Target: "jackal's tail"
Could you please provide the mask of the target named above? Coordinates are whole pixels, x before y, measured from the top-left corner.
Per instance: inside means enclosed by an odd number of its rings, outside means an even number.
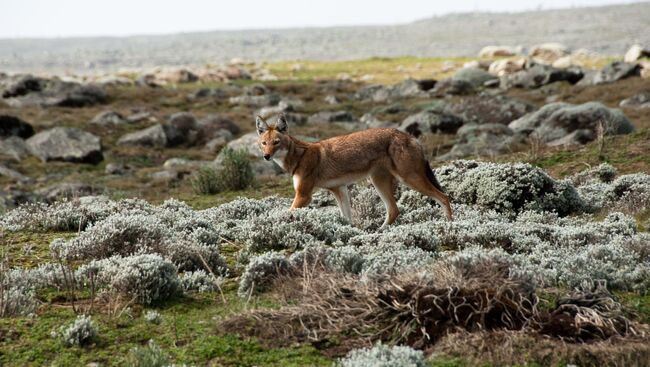
[[[425,168],[425,171],[426,175],[429,180],[433,185],[435,188],[444,193],[445,192],[443,188],[441,186],[434,174],[433,170],[432,170],[430,165],[427,161]]]

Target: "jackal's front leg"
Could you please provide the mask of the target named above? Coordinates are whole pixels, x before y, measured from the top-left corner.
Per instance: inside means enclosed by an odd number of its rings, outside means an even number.
[[[305,183],[298,179],[294,175],[294,188],[296,193],[292,205],[290,209],[291,210],[304,207],[308,205],[311,201],[312,197],[313,186]]]

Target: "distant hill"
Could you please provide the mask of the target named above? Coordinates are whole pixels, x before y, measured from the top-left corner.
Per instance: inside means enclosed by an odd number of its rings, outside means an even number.
[[[257,61],[302,59],[327,60],[401,56],[408,55],[425,57],[474,56],[484,45],[497,44],[529,46],[545,42],[561,42],[574,49],[584,48],[608,55],[623,54],[628,47],[635,43],[650,44],[650,2],[623,5],[510,13],[460,13],[430,18],[403,25],[235,31],[218,31],[151,36],[74,38],[52,39],[0,39],[0,71],[92,72],[102,70],[113,70],[123,67],[144,67],[220,63],[235,57]]]

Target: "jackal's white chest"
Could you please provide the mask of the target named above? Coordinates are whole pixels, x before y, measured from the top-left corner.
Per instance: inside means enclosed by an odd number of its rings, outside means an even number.
[[[275,152],[273,156],[273,161],[286,171],[288,170],[285,166],[285,159],[288,151],[284,149]]]

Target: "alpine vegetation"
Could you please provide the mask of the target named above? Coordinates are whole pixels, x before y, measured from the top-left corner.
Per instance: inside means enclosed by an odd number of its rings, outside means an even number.
[[[387,346],[380,343],[369,349],[357,349],[350,351],[346,357],[339,360],[336,366],[339,367],[423,367],[427,366],[422,352],[411,348],[407,346]]]
[[[291,345],[307,340],[334,340],[344,335],[350,346],[375,345],[372,349],[357,350],[338,362],[340,366],[421,366],[422,354],[408,347],[429,351],[454,333],[518,333],[545,340],[555,348],[561,343],[606,343],[613,339],[646,341],[650,331],[627,312],[610,292],[623,290],[639,296],[650,293],[650,236],[643,224],[650,200],[650,176],[644,173],[620,175],[609,165],[601,165],[562,180],[554,179],[541,169],[525,164],[460,161],[435,169],[442,186],[452,198],[454,221],[448,221],[433,199],[399,185],[394,191],[400,215],[395,223],[380,228],[386,209],[373,188],[359,185],[350,188],[352,207],[358,214],[352,223],[342,216],[333,199],[320,192],[311,207],[287,211],[291,199],[275,197],[260,199],[241,198],[209,209],[197,210],[175,199],[155,206],[139,199],[115,201],[100,197],[18,207],[0,217],[0,229],[9,232],[33,229],[50,232],[76,230],[76,237],[52,240],[48,260],[37,264],[23,263],[0,271],[0,317],[17,317],[34,313],[51,291],[72,301],[81,294],[91,294],[92,300],[114,307],[166,305],[163,301],[184,302],[180,295],[209,299],[218,291],[222,302],[230,302],[226,293],[236,284],[241,303],[265,293],[288,297],[279,309],[255,309],[217,321],[224,332],[271,338],[277,343]],[[97,333],[89,318],[81,317],[71,326],[53,333],[71,345],[84,345]],[[158,324],[164,312],[164,308],[143,314],[145,321]],[[540,299],[548,292],[560,293],[555,301],[540,307]],[[157,358],[157,348],[139,350],[141,358]],[[377,342],[404,343],[405,347],[390,347]]]
[[[143,304],[150,304],[154,302],[171,298],[182,293],[181,285],[177,273],[177,268],[169,261],[156,254],[144,254],[124,257],[118,255],[102,260],[94,260],[79,268],[78,273],[87,276],[94,273],[98,285],[108,291],[114,292]]]
[[[523,210],[553,211],[563,215],[582,211],[584,204],[573,186],[570,182],[554,180],[540,169],[524,163],[504,164],[459,160],[437,170],[436,173],[442,185],[449,191],[453,202],[458,203],[471,204],[501,212],[517,213]]]
[[[57,331],[52,331],[52,336],[61,339],[66,346],[83,346],[89,344],[98,337],[98,329],[95,323],[90,316],[83,315],[79,315],[71,325],[63,326]]]
[[[148,322],[156,325],[161,323],[162,321],[162,317],[160,313],[154,310],[148,310],[144,315],[144,319]]]

